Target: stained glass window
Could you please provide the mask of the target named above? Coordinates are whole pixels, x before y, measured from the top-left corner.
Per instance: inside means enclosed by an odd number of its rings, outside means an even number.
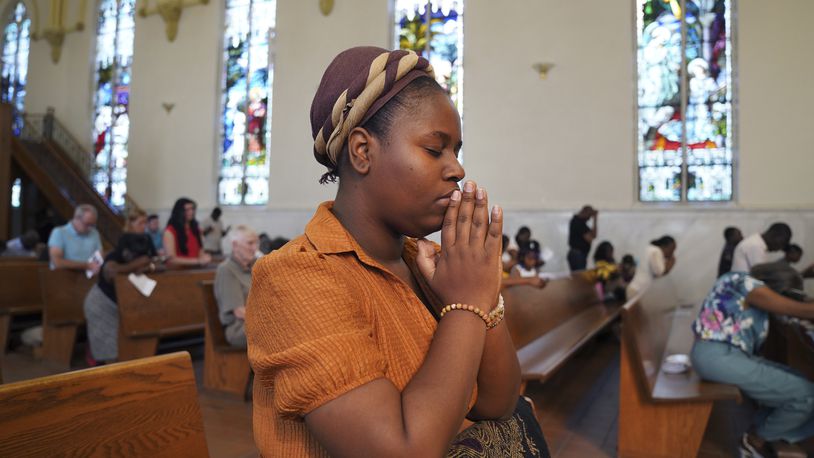
[[[97,26],[97,38],[95,64],[95,84],[92,140],[94,147],[95,163],[91,178],[95,189],[116,207],[123,207],[126,190],[129,126],[129,105],[134,36],[134,8],[135,0],[101,0]]]
[[[638,136],[639,200],[644,201],[728,201],[733,198],[732,71],[732,0],[637,0],[638,52]]]
[[[19,135],[23,126],[23,121],[21,115],[24,109],[24,99],[26,92],[26,84],[28,65],[28,58],[30,42],[30,18],[22,1],[18,1],[10,8],[10,12],[6,18],[3,36],[2,65],[2,76],[0,80],[0,101],[12,104],[13,114],[12,128],[15,135]]]
[[[394,38],[395,48],[412,50],[429,60],[434,69],[437,81],[445,88],[461,114],[463,110],[462,86],[463,76],[462,58],[463,54],[463,0],[395,0],[395,17]]]
[[[276,0],[227,0],[225,30],[223,48],[221,146],[219,166],[218,201],[224,205],[262,205],[268,202],[270,123],[271,98],[273,79],[273,47],[276,23]]]

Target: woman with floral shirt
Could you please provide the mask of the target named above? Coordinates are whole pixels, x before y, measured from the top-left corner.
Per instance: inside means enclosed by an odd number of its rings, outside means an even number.
[[[693,327],[696,338],[691,357],[693,366],[703,379],[735,385],[761,406],[752,429],[744,435],[741,445],[741,456],[759,457],[768,456],[778,449],[797,448],[781,441],[793,444],[814,435],[814,384],[785,366],[766,360],[756,354],[768,335],[770,313],[814,319],[814,304],[797,301],[782,295],[792,289],[800,288],[798,277],[778,263],[756,265],[749,274],[738,272],[727,273],[719,278],[705,300]]]

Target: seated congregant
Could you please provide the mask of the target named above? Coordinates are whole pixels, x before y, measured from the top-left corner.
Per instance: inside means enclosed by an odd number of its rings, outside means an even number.
[[[163,243],[168,266],[200,266],[211,262],[211,256],[203,250],[201,234],[198,223],[195,217],[196,209],[196,203],[189,199],[181,197],[175,202],[163,236]]]
[[[95,227],[97,220],[97,210],[89,204],[80,204],[75,209],[73,218],[67,224],[54,228],[48,239],[48,245],[51,267],[55,269],[69,269],[90,271],[94,274],[98,273],[101,263],[93,259],[95,252],[101,252],[102,246],[99,234]]]
[[[239,225],[232,230],[232,254],[218,266],[215,278],[214,291],[218,305],[220,321],[224,328],[224,333],[227,341],[233,346],[246,348],[247,344],[245,332],[245,306],[251,284],[251,271],[256,259],[259,243],[259,237],[253,229],[243,225]]]
[[[155,265],[152,260],[156,253],[149,235],[145,234],[146,214],[137,210],[129,215],[124,234],[120,238],[114,250],[107,255],[101,269],[98,282],[90,290],[85,298],[84,307],[90,351],[87,362],[92,366],[100,362],[110,362],[116,360],[118,355],[118,339],[119,317],[115,287],[115,278],[117,274],[147,273],[155,271]]]
[[[741,456],[805,456],[802,450],[789,450],[789,445],[811,437],[814,433],[814,383],[786,367],[763,358],[757,354],[769,333],[769,313],[814,319],[814,304],[801,302],[786,296],[802,288],[802,280],[794,269],[782,262],[755,265],[749,274],[742,272],[727,273],[719,278],[705,300],[693,327],[695,343],[691,353],[692,365],[703,379],[738,386],[743,393],[757,402],[760,408],[755,416],[751,429],[742,437]],[[784,449],[784,454],[778,453],[778,448]]]
[[[539,277],[539,269],[544,263],[541,258],[540,253],[540,244],[536,241],[532,240],[518,249],[518,262],[512,269],[510,275],[512,277],[530,278]]]
[[[157,214],[150,214],[147,219],[147,224],[145,233],[149,235],[157,252],[162,256],[164,252],[163,243],[163,232],[160,227],[159,218]]]

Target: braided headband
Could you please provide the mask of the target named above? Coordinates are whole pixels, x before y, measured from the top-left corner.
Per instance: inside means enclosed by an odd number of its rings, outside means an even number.
[[[434,78],[434,71],[429,62],[412,51],[400,51],[382,52],[372,61],[367,75],[360,74],[339,96],[334,103],[331,115],[324,123],[315,137],[314,146],[315,154],[327,159],[330,164],[335,167],[340,154],[351,130],[358,126],[364,121],[368,111],[383,94],[387,94],[396,82],[413,70],[419,70]]]

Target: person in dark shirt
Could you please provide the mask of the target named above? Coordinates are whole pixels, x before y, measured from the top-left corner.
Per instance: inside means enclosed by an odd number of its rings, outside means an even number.
[[[727,227],[724,232],[725,244],[720,258],[718,270],[718,277],[731,270],[734,253],[735,249],[743,238],[742,232],[737,227]]]
[[[599,212],[589,205],[586,205],[571,219],[569,227],[569,251],[567,257],[568,263],[571,271],[584,270],[587,265],[587,260],[591,247],[592,241],[596,238],[598,225],[597,221]],[[593,219],[593,227],[589,227],[588,220]]]
[[[125,231],[120,238],[115,249],[106,256],[100,272],[98,283],[91,288],[86,297],[83,306],[87,326],[88,342],[91,350],[86,353],[87,362],[91,366],[116,360],[118,356],[118,333],[119,319],[115,283],[116,274],[140,273],[152,273],[156,268],[153,259],[157,254],[149,234],[145,233],[147,218],[145,212],[137,211],[129,215]]]

